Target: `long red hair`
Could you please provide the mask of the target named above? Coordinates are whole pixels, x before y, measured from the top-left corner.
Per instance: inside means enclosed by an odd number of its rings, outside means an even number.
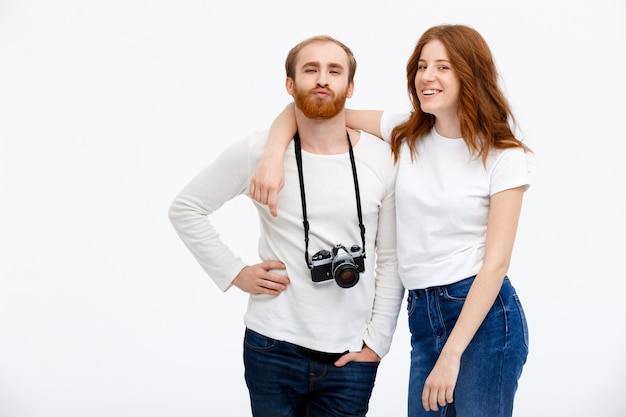
[[[404,123],[395,127],[392,133],[391,145],[394,156],[397,162],[402,143],[406,141],[411,151],[411,156],[415,157],[417,151],[416,144],[418,140],[435,126],[435,115],[422,112],[415,85],[415,79],[418,69],[418,63],[423,48],[429,41],[440,40],[446,49],[453,68],[460,80],[460,94],[457,113],[461,122],[461,134],[471,152],[477,157],[481,157],[484,163],[491,149],[521,148],[528,152],[530,149],[514,136],[515,120],[507,100],[499,87],[497,70],[489,47],[481,35],[475,29],[462,25],[440,25],[428,29],[419,39],[407,64],[407,86],[413,108],[410,118]]]

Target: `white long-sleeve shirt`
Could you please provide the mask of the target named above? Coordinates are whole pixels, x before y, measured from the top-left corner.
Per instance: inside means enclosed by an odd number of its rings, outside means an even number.
[[[286,273],[291,282],[279,296],[251,294],[244,320],[247,327],[266,336],[322,352],[360,351],[364,342],[381,357],[388,354],[404,292],[397,269],[394,189],[396,172],[388,144],[363,131],[354,149],[360,191],[366,244],[365,270],[354,287],[342,289],[332,280],[313,284],[304,254],[305,246],[299,181],[292,140],[285,155],[285,184],[278,196],[278,217],[271,216],[267,207],[254,202],[260,218],[259,256],[261,260],[279,260],[286,264]],[[229,147],[183,189],[170,206],[169,217],[182,240],[203,268],[223,292],[246,264],[224,244],[210,221],[211,214],[237,195],[247,195],[251,176],[262,155],[267,139],[267,132],[253,134]],[[319,155],[302,151],[309,235],[309,256],[322,249],[330,250],[336,244],[362,246],[352,171],[348,153],[333,155]]]

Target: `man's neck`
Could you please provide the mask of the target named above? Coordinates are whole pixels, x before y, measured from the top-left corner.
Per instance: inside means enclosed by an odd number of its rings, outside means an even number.
[[[302,148],[305,151],[316,154],[340,154],[348,151],[348,146],[346,134],[347,129],[345,119],[345,113],[343,110],[331,119],[311,119],[305,116],[300,110],[296,108],[296,120]]]

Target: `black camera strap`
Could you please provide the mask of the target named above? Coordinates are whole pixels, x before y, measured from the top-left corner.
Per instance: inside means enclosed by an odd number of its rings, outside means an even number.
[[[299,178],[301,196],[303,219],[305,242],[305,261],[311,270],[313,267],[308,254],[309,238],[309,224],[307,216],[305,192],[303,178],[301,146],[299,134],[297,131],[294,137],[294,146]],[[346,131],[349,148],[349,153],[352,169],[355,191],[357,210],[359,225],[362,241],[362,257],[365,258],[365,227],[362,220],[362,215],[360,194],[356,167],[353,149],[348,132]]]

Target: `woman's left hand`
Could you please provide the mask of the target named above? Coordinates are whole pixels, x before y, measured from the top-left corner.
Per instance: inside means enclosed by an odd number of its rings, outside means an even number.
[[[438,411],[439,407],[453,402],[454,398],[453,394],[460,368],[460,357],[452,356],[447,356],[443,353],[438,359],[433,369],[426,380],[422,396],[422,400],[423,406],[426,411]]]

